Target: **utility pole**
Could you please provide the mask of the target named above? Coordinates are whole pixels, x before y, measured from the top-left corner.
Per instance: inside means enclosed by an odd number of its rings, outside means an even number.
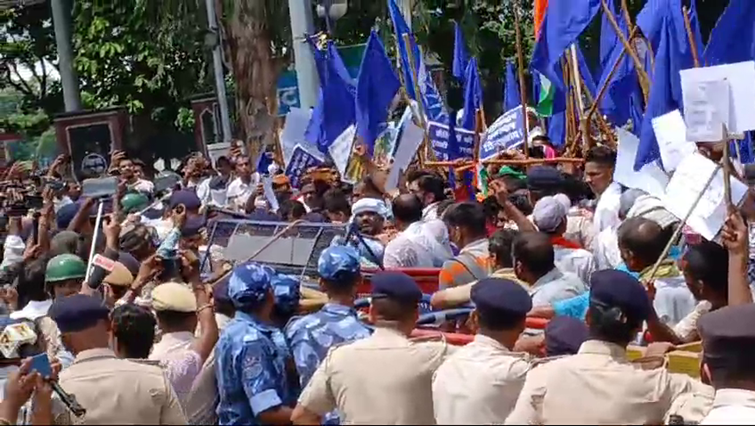
[[[73,64],[74,58],[72,50],[71,33],[71,15],[72,5],[71,0],[52,0],[51,3],[53,22],[59,65],[59,71],[63,93],[65,108],[66,112],[74,112],[82,109],[78,78]]]
[[[312,4],[311,0],[288,0],[290,16],[296,73],[299,93],[300,105],[302,109],[307,110],[315,106],[318,96],[318,90],[319,86],[317,72],[314,61],[314,57],[307,42],[305,37],[313,35],[314,31],[314,26],[312,12]]]
[[[222,55],[222,39],[218,30],[217,19],[214,0],[206,0],[206,5],[209,29],[216,37],[212,52],[213,60],[213,71],[215,77],[216,95],[219,108],[220,117],[222,132],[222,142],[230,143],[232,135],[230,120],[229,109],[225,83]]]

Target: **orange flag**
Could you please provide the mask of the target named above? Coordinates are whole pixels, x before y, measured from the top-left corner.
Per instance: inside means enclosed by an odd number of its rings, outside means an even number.
[[[534,19],[535,39],[537,40],[543,20],[545,16],[548,4],[548,0],[535,0],[534,5]]]

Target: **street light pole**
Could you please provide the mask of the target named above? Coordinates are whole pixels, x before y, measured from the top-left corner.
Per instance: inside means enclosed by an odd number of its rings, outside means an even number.
[[[314,26],[312,14],[312,4],[311,0],[288,0],[291,24],[295,64],[301,109],[308,110],[316,105],[318,94],[318,78],[313,55],[307,42],[305,37],[313,35],[314,31]]]
[[[51,2],[53,25],[55,35],[59,66],[59,71],[63,93],[65,109],[66,112],[74,112],[82,109],[78,78],[73,64],[74,58],[72,50],[71,33],[71,13],[72,5],[71,0],[52,0]]]
[[[213,70],[215,78],[216,94],[220,116],[222,132],[222,141],[228,143],[231,141],[232,135],[228,102],[226,91],[224,72],[222,58],[222,39],[218,30],[214,0],[206,0],[206,5],[209,30],[216,35],[216,41],[213,47],[212,53],[213,59]]]

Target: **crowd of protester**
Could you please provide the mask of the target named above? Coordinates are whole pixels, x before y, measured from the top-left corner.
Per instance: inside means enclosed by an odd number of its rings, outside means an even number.
[[[616,153],[600,145],[590,150],[580,168],[551,165],[489,167],[485,189],[471,187],[461,167],[450,180],[447,171],[412,167],[392,190],[386,190],[387,172],[371,166],[363,180],[347,185],[330,165],[308,170],[297,189],[276,164],[263,171],[237,149],[212,164],[198,153],[183,160],[176,184],[166,189],[157,182],[164,177],[122,152],[112,154],[109,174],[118,178],[117,193],[107,198],[86,198],[60,156],[42,178],[12,166],[3,183],[3,214],[6,231],[2,263],[2,314],[0,318],[0,380],[4,380],[0,424],[473,424],[570,424],[755,423],[755,333],[750,325],[755,316],[748,271],[751,256],[748,220],[752,219],[749,197],[741,209],[731,209],[718,241],[705,241],[692,233],[654,197],[613,181]],[[340,224],[355,230],[337,238],[321,253],[310,284],[257,261],[231,263],[208,237],[214,224],[226,217],[272,222]],[[470,344],[458,348],[442,338],[412,338],[426,302],[435,310],[465,309],[467,317],[435,325],[440,329],[475,334]],[[669,372],[663,356],[675,346],[702,340],[699,378]],[[439,291],[424,295],[411,273],[418,268],[437,271]],[[355,305],[365,269],[372,272],[369,308],[360,312]],[[30,357],[46,353],[52,373],[43,377]],[[643,346],[643,362],[628,361],[628,346]],[[527,326],[534,318],[549,320],[544,332]],[[35,338],[18,337],[24,323]],[[53,383],[64,390],[70,399],[53,390]]]

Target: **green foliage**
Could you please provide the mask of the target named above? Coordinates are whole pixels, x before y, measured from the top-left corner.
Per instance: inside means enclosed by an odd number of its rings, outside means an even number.
[[[147,114],[155,118],[164,118],[167,123],[175,121],[180,106],[186,98],[210,89],[207,73],[207,56],[203,44],[204,29],[191,19],[183,19],[179,16],[165,17],[158,22],[148,21],[150,0],[116,0],[108,2],[82,0],[76,2],[74,13],[74,49],[76,53],[76,68],[79,74],[82,90],[82,99],[87,107],[96,109],[124,105],[131,114]],[[163,109],[160,114],[155,115],[156,109]]]

